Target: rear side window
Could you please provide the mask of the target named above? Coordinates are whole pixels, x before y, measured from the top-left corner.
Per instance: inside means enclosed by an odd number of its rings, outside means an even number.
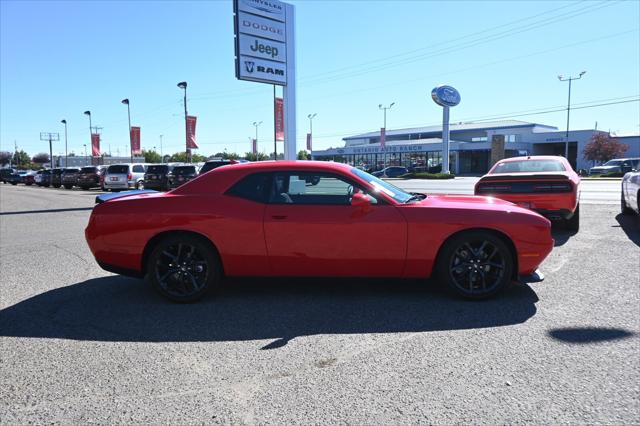
[[[107,172],[111,174],[127,174],[129,171],[129,167],[126,165],[112,165],[108,167]]]
[[[246,176],[230,188],[225,194],[253,201],[262,203],[266,203],[270,187],[270,175],[266,173],[259,173]]]
[[[133,172],[138,173],[144,173],[145,171],[144,166],[140,165],[134,165],[133,168]]]
[[[172,172],[176,175],[178,175],[195,174],[196,172],[195,166],[180,166],[174,168]]]
[[[168,166],[166,165],[150,165],[152,166],[148,166],[147,171],[149,173],[167,173],[168,171]]]

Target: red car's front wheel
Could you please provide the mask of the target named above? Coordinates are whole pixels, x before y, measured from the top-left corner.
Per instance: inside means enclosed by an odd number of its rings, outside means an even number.
[[[191,235],[177,234],[163,239],[153,250],[149,258],[147,276],[153,286],[161,295],[175,302],[192,302],[200,299],[212,288],[217,284],[220,278],[220,263],[214,250],[203,240]]]
[[[501,238],[489,232],[483,231],[468,231],[455,236],[446,242],[439,257],[438,272],[439,279],[457,294],[466,298],[481,299],[490,297],[497,293],[510,283],[514,266],[514,259],[510,250]]]

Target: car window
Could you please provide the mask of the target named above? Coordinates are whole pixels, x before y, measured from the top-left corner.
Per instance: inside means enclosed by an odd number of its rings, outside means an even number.
[[[213,161],[209,162],[206,162],[202,167],[199,174],[203,174],[218,167],[225,165],[232,164],[228,161]]]
[[[80,169],[80,172],[85,173],[95,173],[97,169],[96,167],[84,167]]]
[[[242,198],[249,200],[264,203],[267,201],[270,179],[270,175],[266,173],[259,173],[257,174],[253,174],[245,177],[238,182],[229,189],[226,194]]]
[[[610,160],[603,165],[606,166],[618,166],[622,165],[623,161],[624,160]]]
[[[196,169],[195,166],[178,166],[173,169],[173,173],[176,175],[181,175],[192,174],[196,173]]]
[[[516,173],[523,172],[527,173],[564,171],[566,170],[564,166],[560,161],[554,160],[524,160],[520,161],[510,161],[498,163],[491,173]]]
[[[125,165],[112,165],[108,167],[107,172],[107,173],[112,174],[127,174],[129,171],[129,166]]]
[[[145,171],[145,170],[144,166],[140,165],[134,165],[133,168],[133,172],[138,173],[144,173]]]
[[[355,184],[338,175],[327,173],[299,172],[289,172],[287,173],[277,173],[273,175],[273,181],[270,189],[269,198],[269,202],[275,204],[323,205],[350,205],[352,196],[356,192],[363,192],[362,189]],[[377,200],[370,196],[372,204],[376,204]]]
[[[169,168],[168,165],[149,165],[147,169],[147,173],[167,173]]]

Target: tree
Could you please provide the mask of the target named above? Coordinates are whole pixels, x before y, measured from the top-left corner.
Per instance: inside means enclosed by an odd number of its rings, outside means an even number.
[[[0,166],[5,166],[5,165],[10,163],[11,160],[13,155],[11,152],[3,151],[1,152],[0,153]]]
[[[266,154],[260,153],[257,154],[257,160],[256,158],[256,154],[248,152],[246,153],[245,154],[245,159],[251,161],[263,161],[269,159],[269,158]]]
[[[223,158],[222,159],[236,160],[240,158],[240,156],[236,153],[235,152],[229,153],[225,151],[226,152],[220,152],[208,157],[208,160],[217,159]]]
[[[47,153],[38,153],[32,157],[32,162],[37,164],[41,166],[42,164],[49,163],[50,159],[49,154]]]
[[[154,150],[144,150],[143,148],[142,153],[143,157],[144,156],[146,164],[147,163],[161,163],[161,157],[159,153],[158,153]]]
[[[29,155],[23,150],[19,150],[21,151],[16,151],[13,156],[12,163],[18,167],[23,166],[27,166],[31,164],[31,159]]]
[[[186,152],[182,151],[184,152],[179,152],[175,153],[169,158],[169,162],[179,162],[186,163],[188,162]],[[202,162],[206,161],[207,158],[203,155],[197,154],[192,153],[192,161],[193,163]]]
[[[583,159],[600,162],[605,162],[611,160],[609,159],[620,157],[628,150],[629,146],[625,144],[620,143],[617,139],[613,138],[608,134],[602,133],[595,133],[585,147],[583,153]]]
[[[277,155],[277,159],[280,160],[284,160],[284,153],[278,153]],[[275,159],[274,158],[274,154],[273,152],[269,154],[268,158],[271,160]]]
[[[297,155],[297,159],[300,160],[310,160],[311,158],[310,154],[308,151],[304,150],[300,150]]]

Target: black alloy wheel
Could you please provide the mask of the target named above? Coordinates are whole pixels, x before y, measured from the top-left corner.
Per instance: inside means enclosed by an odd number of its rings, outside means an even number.
[[[149,259],[147,270],[147,276],[154,288],[163,296],[175,302],[192,302],[200,299],[220,281],[220,263],[217,255],[210,245],[199,238],[189,235],[175,235],[164,239],[154,249]]]
[[[494,295],[504,288],[510,283],[514,265],[514,260],[510,250],[502,239],[489,232],[483,231],[470,231],[458,235],[447,241],[439,257],[438,274],[441,281],[446,283],[449,289],[461,296],[472,299],[484,299]]]

